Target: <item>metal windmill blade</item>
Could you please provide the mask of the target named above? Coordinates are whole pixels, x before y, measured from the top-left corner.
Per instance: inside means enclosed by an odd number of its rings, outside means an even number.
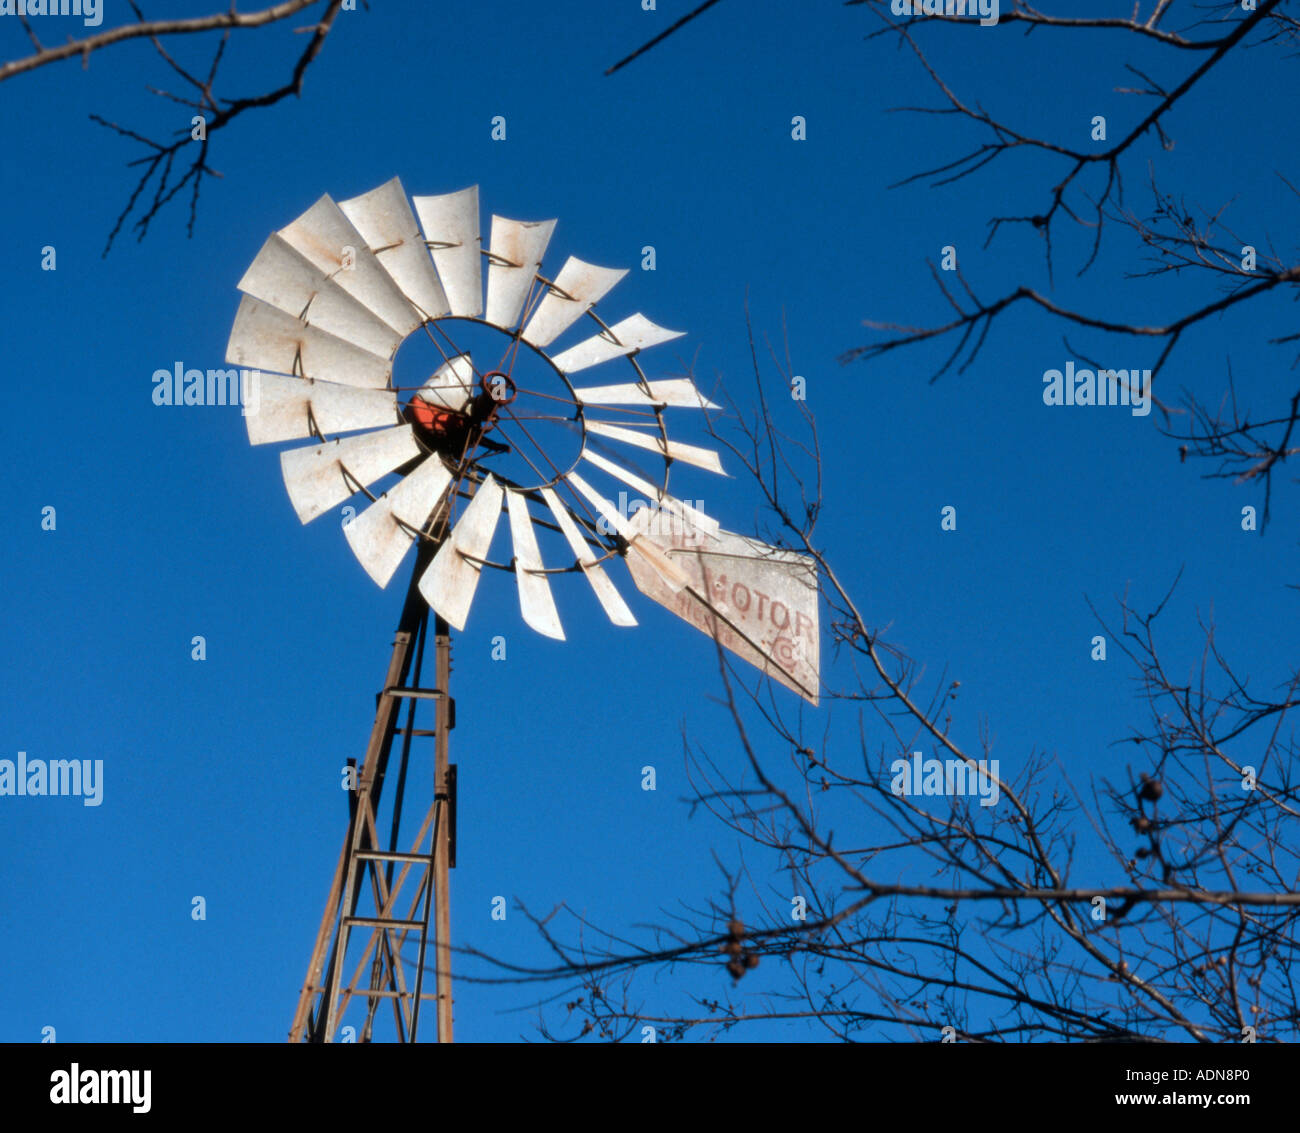
[[[569,257],[552,280],[542,266],[557,223],[492,216],[483,246],[477,187],[409,200],[397,179],[339,204],[327,195],[267,240],[238,286],[244,292],[227,351],[228,361],[266,371],[259,410],[247,417],[250,442],[312,441],[282,454],[282,472],[294,510],[304,524],[363,492],[369,502],[345,527],[346,538],[365,571],[386,586],[414,544],[429,545],[430,556],[414,583],[429,606],[457,630],[465,626],[485,568],[513,571],[522,619],[539,633],[562,641],[564,632],[552,585],[553,576],[582,572],[611,623],[636,624],[603,564],[623,557],[637,587],[813,703],[817,702],[816,591],[806,592],[807,561],[749,541],[742,546],[700,507],[668,493],[669,470],[679,464],[725,475],[716,450],[668,438],[667,412],[718,409],[688,378],[647,378],[638,360],[643,351],[681,336],[636,313],[608,324],[593,309],[627,273]],[[794,610],[798,629],[791,643],[774,626],[760,627],[710,583],[726,555],[732,556],[727,576],[736,591],[778,595],[777,608]],[[445,359],[421,386],[405,393],[393,384],[393,359],[403,340],[424,331]],[[491,327],[503,336],[509,363],[489,371],[454,344],[462,326]],[[558,421],[580,438],[577,458],[557,464],[533,436],[528,422]],[[554,393],[524,387],[517,364],[521,356],[542,364]],[[629,380],[571,382],[575,376],[620,360],[631,368]],[[489,557],[504,509],[512,550],[507,561]],[[680,521],[696,554],[658,529],[666,518]],[[526,460],[528,475],[499,468],[502,453]],[[624,502],[630,488],[649,509],[630,515]],[[563,537],[557,549],[544,550],[540,528]],[[568,331],[587,319],[594,331],[573,341]],[[377,496],[370,488],[395,473],[400,479]],[[654,477],[640,466],[651,457],[662,466]],[[784,652],[795,645],[802,651],[796,663]]]

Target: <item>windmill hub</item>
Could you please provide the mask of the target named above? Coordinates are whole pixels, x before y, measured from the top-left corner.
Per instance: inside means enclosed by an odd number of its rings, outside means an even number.
[[[481,376],[478,393],[459,410],[450,409],[436,401],[430,401],[418,394],[412,397],[404,413],[406,419],[417,428],[430,447],[458,461],[481,446],[495,452],[509,452],[511,446],[489,440],[484,436],[496,426],[498,414],[515,400],[518,391],[510,375],[503,371],[488,371]]]
[[[475,319],[439,319],[434,335],[416,334],[403,344],[394,360],[392,386],[399,392],[403,420],[414,427],[415,438],[426,452],[437,452],[455,467],[483,462],[484,470],[529,490],[553,485],[579,462],[585,440],[583,407],[562,372],[558,372],[545,356],[513,335]]]

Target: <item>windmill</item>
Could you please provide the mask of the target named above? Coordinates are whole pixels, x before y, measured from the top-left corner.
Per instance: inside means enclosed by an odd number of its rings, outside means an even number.
[[[398,179],[339,203],[327,196],[268,238],[237,286],[243,293],[227,349],[227,362],[259,372],[260,401],[245,417],[252,445],[308,440],[280,454],[290,502],[303,524],[364,496],[342,530],[361,567],[383,588],[415,547],[415,561],[364,760],[349,769],[349,824],[290,1032],[290,1041],[371,1040],[378,1013],[390,1005],[397,1038],[416,1042],[423,1004],[435,1003],[438,1040],[451,1041],[452,1017],[448,872],[455,863],[456,766],[447,761],[456,705],[449,694],[451,629],[463,630],[484,570],[513,572],[523,622],[548,638],[564,638],[551,580],[580,573],[612,624],[630,627],[637,622],[605,567],[622,558],[637,589],[815,705],[818,687],[817,580],[811,559],[725,530],[696,503],[668,494],[669,472],[678,463],[723,475],[717,451],[669,439],[668,414],[717,409],[688,378],[648,379],[640,363],[641,352],[680,336],[637,313],[607,324],[593,308],[626,273],[569,257],[552,279],[541,268],[556,221],[524,222],[492,215],[486,249],[481,246],[478,187],[410,200]],[[433,739],[431,795],[414,839],[401,840],[416,739]],[[393,362],[403,341],[421,336],[432,348],[431,374],[410,386],[398,385]],[[399,757],[387,836],[381,834],[380,805],[394,747]],[[618,361],[630,368],[622,381],[592,380],[586,372]],[[431,612],[433,616],[434,680],[421,683]],[[511,552],[492,557],[504,511]],[[417,706],[433,705],[434,727],[415,728]],[[636,510],[623,505],[629,488],[641,493]],[[344,1032],[350,1008],[362,1024]],[[424,987],[431,960],[435,987]]]

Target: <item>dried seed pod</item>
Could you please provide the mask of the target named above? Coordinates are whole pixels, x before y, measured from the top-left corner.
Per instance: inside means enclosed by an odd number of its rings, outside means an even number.
[[[1139,791],[1139,797],[1147,801],[1156,802],[1163,794],[1164,788],[1160,781],[1152,778],[1146,774],[1141,773],[1142,785]]]

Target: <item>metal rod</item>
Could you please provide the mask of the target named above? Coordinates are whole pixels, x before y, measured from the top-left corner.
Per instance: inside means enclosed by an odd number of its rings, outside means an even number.
[[[434,887],[437,899],[436,920],[438,1016],[438,1041],[448,1043],[453,1042],[453,1009],[451,973],[449,868],[450,864],[450,841],[454,820],[451,814],[452,796],[448,758],[452,705],[447,698],[437,704],[438,735],[435,739],[435,773],[436,795],[442,802],[441,813],[434,830]],[[449,689],[451,650],[449,624],[439,615],[435,625],[436,663],[436,684],[445,692]]]
[[[437,723],[435,736],[433,858],[431,883],[425,892],[424,931],[420,933],[416,972],[416,996],[412,1010],[411,1041],[416,1041],[423,980],[427,958],[428,924],[431,914],[433,921],[435,980],[437,1008],[437,1041],[441,1043],[453,1042],[453,1028],[450,960],[450,905],[449,878],[451,803],[448,763],[448,750],[452,708],[448,695],[450,672],[450,627],[439,615],[435,624],[435,685],[441,694],[436,702]]]
[[[403,862],[426,865],[431,862],[431,855],[425,854],[375,850],[365,850],[359,852],[357,856],[363,860],[369,860],[391,862]]]
[[[413,998],[413,992],[398,992],[382,989],[365,992],[367,996],[405,1000]],[[421,994],[421,999],[425,1001],[431,1001],[436,999],[436,993],[432,992],[427,992]]]
[[[415,920],[402,920],[386,918],[364,917],[346,917],[343,923],[350,927],[357,926],[387,929],[395,929],[411,931],[421,929],[423,921]],[[366,995],[371,994],[367,990]]]

